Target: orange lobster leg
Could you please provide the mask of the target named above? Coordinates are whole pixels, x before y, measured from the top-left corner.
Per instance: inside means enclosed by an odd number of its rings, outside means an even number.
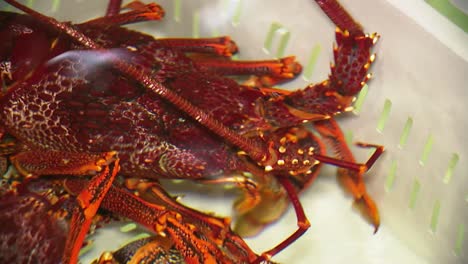
[[[365,164],[357,163],[345,142],[343,134],[334,119],[330,119],[313,123],[315,127],[325,141],[331,145],[332,149],[337,153],[337,157],[330,157],[320,154],[312,154],[317,161],[339,167],[339,177],[346,187],[354,196],[358,205],[362,205],[364,213],[371,221],[375,228],[375,233],[379,228],[380,220],[377,207],[371,197],[367,194],[362,176],[366,171],[370,169],[375,162],[383,152],[383,146],[359,143],[359,146],[376,148],[376,150]],[[294,208],[296,213],[298,229],[291,235],[282,242],[273,248],[263,253],[254,263],[261,263],[261,261],[268,260],[273,256],[285,248],[296,240],[305,233],[310,226],[310,223],[307,218],[298,197],[297,191],[291,183],[288,177],[276,175],[277,180],[284,188]]]
[[[271,257],[275,255],[287,247],[295,241],[300,237],[307,231],[310,226],[310,223],[306,216],[302,205],[300,201],[296,190],[287,177],[281,176],[277,176],[277,178],[280,183],[286,191],[295,211],[297,219],[297,223],[298,229],[292,234],[279,244],[273,248],[261,254],[253,263],[256,264],[262,263],[262,261],[267,261],[271,259]]]
[[[135,179],[130,179],[126,181],[126,186],[130,189],[134,190],[138,192],[139,196],[150,202],[158,204],[164,204],[166,208],[177,212],[188,217],[192,218],[196,221],[200,221],[210,223],[210,225],[213,230],[217,229],[220,233],[229,223],[231,221],[227,218],[223,218],[207,217],[207,215],[199,212],[195,210],[189,208],[178,203],[172,198],[169,195],[160,185],[154,182],[146,182],[141,180]]]
[[[66,243],[65,249],[65,253],[62,259],[64,263],[77,263],[80,250],[86,235],[90,227],[92,220],[96,213],[102,201],[110,187],[119,169],[118,162],[117,160],[111,173],[109,167],[105,167],[101,173],[92,178],[88,184],[87,188],[80,193],[77,198],[78,206],[75,207],[72,217],[70,226],[71,226]]]
[[[93,25],[122,25],[145,21],[157,20],[161,20],[164,16],[164,11],[161,6],[154,3],[144,4],[138,1],[134,1],[123,7],[125,8],[132,9],[129,11],[124,13],[120,13],[120,1],[111,1],[108,6],[108,10],[106,16],[87,21],[82,24]]]
[[[43,175],[76,175],[81,176],[93,174],[99,172],[89,182],[76,198],[77,204],[74,208],[70,228],[65,246],[65,251],[62,259],[63,263],[77,263],[79,251],[90,226],[92,219],[96,213],[103,199],[111,185],[119,169],[118,160],[115,159],[115,152],[109,152],[98,154],[90,154],[51,151],[27,151],[11,157],[12,162],[20,173],[28,177],[37,177]],[[110,172],[109,165],[113,161],[115,164]]]
[[[198,66],[204,70],[216,73],[222,75],[254,75],[258,76],[259,85],[254,84],[254,86],[270,86],[295,78],[302,70],[302,66],[297,62],[293,56],[275,60],[253,61],[237,61],[225,60],[214,58],[207,58],[194,56],[192,58],[197,66]]]
[[[135,196],[129,192],[119,188],[112,186],[102,202],[101,207],[118,214],[118,215],[129,218],[158,233],[162,231],[164,216],[168,211],[166,207],[150,203],[139,197]],[[73,194],[80,194],[86,187],[86,181],[79,179],[68,179],[65,183],[66,188]]]
[[[333,49],[334,63],[331,64],[331,72],[328,79],[322,82],[315,84],[311,84],[304,89],[295,91],[281,96],[270,101],[265,108],[266,116],[270,116],[274,119],[277,114],[278,109],[286,107],[290,115],[288,118],[284,118],[285,114],[282,112],[282,120],[275,120],[275,122],[280,122],[282,126],[290,126],[298,124],[304,121],[315,121],[329,118],[338,113],[351,110],[351,105],[356,96],[365,84],[372,76],[368,71],[375,60],[376,55],[372,53],[372,48],[378,40],[379,36],[375,33],[370,35],[364,34],[360,25],[356,23],[337,1],[333,0],[315,0],[322,9],[337,26],[336,35],[336,44]]]
[[[375,233],[378,229],[380,224],[380,219],[377,207],[371,197],[368,195],[363,178],[363,172],[354,171],[344,168],[338,168],[338,178],[348,192],[350,192],[353,196],[357,205],[362,207],[364,215],[371,221],[375,228]],[[356,162],[354,156],[345,142],[343,133],[334,119],[330,119],[322,121],[316,122],[315,121],[314,126],[331,148],[336,155],[337,158],[350,162]],[[369,144],[358,143],[359,146],[377,148],[374,153],[366,163],[366,168],[369,169],[382,153],[385,149],[381,146]]]
[[[159,184],[146,182],[139,180],[130,180],[126,182],[129,188],[137,190],[138,194],[144,199],[153,203],[164,204],[167,208],[180,214],[186,221],[179,221],[181,224],[172,223],[173,227],[168,230],[175,238],[181,238],[177,248],[183,251],[192,251],[195,256],[200,255],[193,260],[193,263],[237,263],[246,261],[251,262],[257,257],[253,252],[241,238],[230,230],[230,218],[220,218],[202,213],[177,203],[174,199],[169,196]],[[189,231],[191,224],[195,224],[199,232],[203,231],[206,239],[199,242],[200,238],[194,237],[196,229]],[[218,249],[213,248],[213,245],[224,248],[221,253]],[[194,251],[190,247],[192,243],[198,250]],[[231,258],[230,255],[234,256],[234,262]],[[193,241],[187,241],[187,237]],[[212,254],[214,258],[208,257]],[[186,222],[190,224],[184,224]]]
[[[157,41],[161,44],[171,48],[179,50],[183,52],[190,52],[222,56],[229,57],[233,54],[237,53],[238,49],[237,45],[227,36],[222,37],[208,38],[199,38],[195,39],[185,38],[168,38],[158,39]]]
[[[229,226],[230,220],[226,218],[220,218],[201,213],[178,203],[164,191],[158,183],[129,178],[126,183],[127,187],[136,192],[137,196],[124,189],[112,186],[103,201],[100,207],[137,222],[163,237],[167,237],[169,243],[177,248],[181,252],[187,263],[235,263],[255,260],[256,256],[248,247],[243,240],[232,232]],[[85,181],[78,179],[71,179],[66,182],[66,186],[72,192],[78,192],[85,187]],[[146,245],[154,248],[150,250],[140,250],[132,259],[146,259],[145,254],[151,254],[161,243],[155,243],[151,245]]]

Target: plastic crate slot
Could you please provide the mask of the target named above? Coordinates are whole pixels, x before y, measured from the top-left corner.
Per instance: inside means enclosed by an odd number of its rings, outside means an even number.
[[[222,7],[226,12],[229,11],[230,3],[231,5],[231,0],[223,0],[222,3],[223,7]]]
[[[404,148],[407,143],[408,138],[413,124],[413,119],[410,117],[409,116],[404,126],[403,131],[400,137],[399,146],[400,148]]]
[[[36,0],[29,0],[26,2],[26,6],[30,8],[33,8],[35,1]]]
[[[468,34],[468,15],[463,12],[463,11],[459,9],[448,0],[425,0],[426,4],[427,3],[440,13],[442,15],[449,19],[450,21],[459,27]]]
[[[138,227],[137,226],[135,223],[129,223],[125,225],[124,224],[121,228],[120,226],[120,231],[124,233],[126,233],[134,230]]]
[[[458,163],[459,159],[459,155],[457,153],[453,153],[451,159],[450,159],[448,167],[444,176],[443,181],[446,185],[447,184],[451,181],[455,168]]]
[[[211,33],[212,37],[217,37],[221,36],[220,32],[218,28],[214,28]]]
[[[264,43],[264,50],[267,54],[271,54],[274,53],[276,58],[282,57],[284,54],[290,38],[290,31],[283,27],[280,23],[274,21],[271,25]],[[274,40],[279,38],[276,52],[272,52],[274,51],[272,49]]]
[[[270,28],[265,39],[264,44],[264,50],[267,54],[271,53],[271,51],[275,34],[275,33],[278,29],[282,27],[282,26],[280,23],[274,22],[270,25]]]
[[[200,14],[198,10],[193,13],[192,24],[192,37],[195,38],[199,38],[200,36]]]
[[[173,17],[176,22],[180,22],[181,20],[181,15],[182,1],[180,0],[174,0],[174,10]]]
[[[454,250],[456,255],[460,256],[462,252],[463,245],[465,234],[465,228],[464,224],[460,224],[458,227],[457,238],[455,243],[455,247]]]
[[[353,113],[358,114],[361,112],[363,104],[366,98],[368,93],[368,89],[369,89],[367,84],[365,84],[359,93],[353,106]]]
[[[232,22],[233,26],[235,26],[239,25],[241,16],[242,8],[242,0],[237,0],[237,1],[232,17]]]
[[[424,146],[423,152],[421,157],[419,161],[422,166],[424,166],[426,163],[428,159],[430,152],[431,152],[434,140],[432,134],[429,134],[429,135]]]
[[[288,44],[290,37],[290,32],[284,28],[282,28],[278,30],[278,34],[281,34],[280,41],[276,54],[276,58],[277,56],[279,58],[284,56],[286,48]]]
[[[388,119],[391,110],[392,104],[392,102],[388,99],[386,99],[380,116],[378,122],[377,127],[377,131],[382,132]]]
[[[344,135],[345,141],[348,146],[352,145],[353,141],[353,131],[351,130],[346,130],[344,133]]]
[[[390,192],[393,188],[394,185],[397,168],[397,161],[395,160],[393,160],[391,164],[389,172],[385,182],[385,190],[388,192]]]
[[[9,12],[13,11],[13,7],[10,5],[4,5],[6,6],[2,6],[1,9],[2,11]]]
[[[410,196],[409,207],[410,209],[414,209],[417,201],[418,195],[420,191],[421,185],[419,181],[420,180],[415,179],[413,183],[412,191],[411,192]]]
[[[51,10],[52,13],[56,13],[58,10],[60,6],[61,2],[61,0],[53,0]]]
[[[305,68],[304,67],[303,75],[303,79],[306,81],[310,81],[316,66],[317,61],[321,51],[321,47],[320,44],[315,44],[311,50],[309,58]]]
[[[435,204],[434,205],[432,214],[431,219],[431,223],[430,225],[431,231],[435,233],[438,225],[439,218],[441,206],[441,204],[439,200],[436,200]]]

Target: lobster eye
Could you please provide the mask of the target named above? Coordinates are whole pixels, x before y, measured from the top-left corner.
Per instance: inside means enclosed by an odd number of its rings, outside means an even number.
[[[7,88],[12,84],[13,80],[11,66],[11,62],[9,61],[0,61],[0,82],[2,91]]]

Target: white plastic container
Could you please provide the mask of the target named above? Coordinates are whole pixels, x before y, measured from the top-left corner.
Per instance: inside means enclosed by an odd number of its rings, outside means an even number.
[[[313,227],[295,243],[274,258],[278,262],[291,263],[468,263],[468,243],[466,234],[468,229],[468,119],[467,114],[468,82],[468,17],[462,10],[468,10],[466,1],[343,0],[343,5],[369,33],[378,32],[381,38],[375,49],[377,59],[371,70],[375,75],[355,114],[349,113],[339,119],[346,133],[354,141],[363,141],[385,145],[386,151],[366,177],[369,191],[379,206],[382,219],[381,230],[373,236],[372,229],[351,207],[352,199],[344,195],[336,183],[333,168],[323,169],[322,176],[300,197]],[[206,37],[216,35],[230,35],[240,46],[239,59],[262,59],[295,54],[305,68],[303,77],[287,84],[291,89],[304,87],[308,82],[317,82],[327,78],[334,39],[334,26],[312,0],[281,1],[277,0],[159,0],[167,12],[164,21],[131,26],[160,37]],[[78,0],[74,1],[25,1],[35,9],[63,21],[84,21],[104,14],[107,1]],[[258,237],[246,241],[259,253],[270,248],[295,230],[296,221],[293,209]],[[199,193],[200,187],[195,187],[186,200],[203,211],[209,210],[228,216],[230,212],[230,197],[224,197],[223,191],[215,188],[209,196]],[[128,238],[129,234],[122,235],[117,229],[98,230],[94,249],[82,258],[82,263],[88,263],[104,249],[115,249]],[[354,148],[358,161],[365,161],[370,153]],[[441,14],[448,10],[452,12],[448,17]],[[5,10],[6,4],[1,2],[0,7]]]

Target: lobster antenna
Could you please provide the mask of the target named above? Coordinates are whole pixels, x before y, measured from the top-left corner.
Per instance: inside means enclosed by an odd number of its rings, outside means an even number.
[[[199,123],[209,129],[235,146],[247,153],[252,160],[263,163],[268,160],[269,151],[266,146],[258,141],[240,135],[221,123],[203,110],[196,106],[166,87],[156,80],[152,78],[150,74],[145,70],[138,69],[132,65],[112,54],[109,56],[113,62],[113,66],[121,72],[134,79],[144,86],[171,103],[182,111],[189,115]],[[104,51],[105,49],[84,34],[66,24],[60,22],[50,17],[48,17],[21,4],[14,0],[4,0],[9,4],[45,23],[65,33],[71,37],[77,42],[86,47],[93,50],[99,50]]]

